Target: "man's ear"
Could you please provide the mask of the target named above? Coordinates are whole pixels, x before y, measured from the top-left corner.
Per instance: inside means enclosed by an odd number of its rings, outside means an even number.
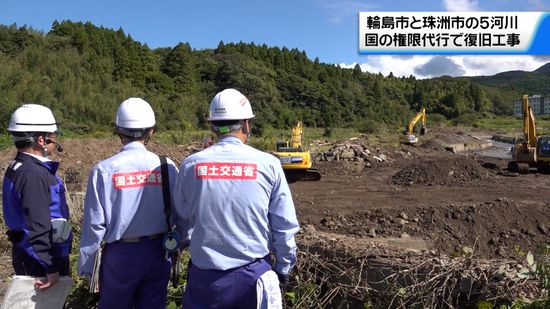
[[[244,120],[242,128],[242,133],[246,135],[249,133],[250,129],[250,121],[248,120]]]
[[[46,146],[46,139],[44,135],[39,135],[34,137],[37,144],[41,146],[41,147]]]

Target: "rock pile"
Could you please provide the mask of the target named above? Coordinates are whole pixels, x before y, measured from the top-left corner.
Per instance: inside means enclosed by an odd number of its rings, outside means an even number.
[[[367,147],[363,141],[359,139],[351,139],[349,140],[335,145],[327,151],[317,153],[314,157],[314,161],[329,161],[365,162],[366,167],[370,167],[373,164],[384,162],[392,163],[395,160],[391,157],[402,155],[403,156],[411,155],[404,152],[395,153],[390,156],[390,153],[385,153],[379,148]]]

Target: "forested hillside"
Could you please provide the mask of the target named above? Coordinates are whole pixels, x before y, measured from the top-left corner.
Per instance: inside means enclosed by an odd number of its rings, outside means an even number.
[[[525,71],[512,71],[504,72],[491,76],[479,76],[470,78],[471,81],[482,86],[482,87],[496,105],[509,114],[513,113],[510,101],[510,97],[517,99],[521,98],[522,93],[532,95],[536,94],[544,96],[550,95],[550,63],[547,63],[536,70],[531,72]]]
[[[11,112],[21,103],[31,102],[44,104],[52,108],[62,127],[73,132],[90,132],[110,129],[118,103],[130,96],[140,96],[149,101],[156,110],[159,129],[191,130],[205,126],[209,100],[218,91],[227,87],[237,88],[249,97],[257,116],[256,125],[260,128],[267,126],[279,128],[291,126],[300,118],[307,127],[353,127],[367,132],[383,125],[403,125],[421,106],[427,106],[429,114],[439,113],[448,118],[454,118],[464,114],[486,112],[501,114],[509,112],[510,98],[502,98],[491,94],[491,87],[482,88],[468,79],[444,77],[430,80],[418,80],[413,77],[395,77],[361,72],[359,66],[349,69],[309,59],[305,52],[284,47],[272,47],[250,43],[220,42],[216,49],[196,50],[185,42],[172,47],[152,49],[145,44],[136,41],[121,29],[116,31],[81,22],[55,21],[49,33],[41,33],[25,27],[0,26],[0,120],[4,127],[8,123]]]

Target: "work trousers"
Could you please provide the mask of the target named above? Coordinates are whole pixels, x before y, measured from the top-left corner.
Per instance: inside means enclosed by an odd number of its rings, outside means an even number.
[[[16,275],[24,275],[36,277],[46,277],[46,271],[44,267],[37,260],[33,258],[24,250],[20,248],[14,244],[12,248],[12,265],[14,269]],[[69,256],[65,257],[56,257],[52,258],[52,263],[57,266],[58,271],[60,276],[68,276],[70,271],[69,262]]]
[[[100,296],[99,303],[99,309],[124,309],[128,308],[149,309],[166,308],[167,288],[170,275],[171,263],[166,257],[162,242],[162,236],[154,239],[143,238],[136,242],[117,242],[106,245],[103,251],[99,281]]]
[[[190,262],[188,269],[188,279],[187,284],[183,298],[183,308],[188,309],[210,308],[239,309],[257,308],[257,297],[256,286],[258,278],[266,272],[273,269],[268,255],[244,266],[227,270],[217,270],[201,269],[197,267]]]

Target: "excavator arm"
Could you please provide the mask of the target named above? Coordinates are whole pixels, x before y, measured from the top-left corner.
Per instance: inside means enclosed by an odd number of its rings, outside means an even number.
[[[523,130],[523,140],[519,141],[512,149],[512,161],[509,162],[508,167],[508,171],[523,173],[529,173],[529,167],[536,167],[548,159],[544,158],[539,162],[537,157],[538,139],[536,129],[536,123],[534,114],[532,108],[529,103],[529,99],[528,95],[523,95],[522,100]]]
[[[420,131],[420,135],[424,135],[426,132],[426,112],[425,108],[421,108],[423,109],[413,117],[408,123],[404,132],[405,136],[403,142],[407,144],[415,144],[418,140],[419,139],[414,136],[414,129],[419,120],[422,124]]]
[[[411,134],[415,133],[413,131],[415,126],[420,119],[422,122],[422,128],[425,128],[426,119],[426,115],[425,108],[421,108],[423,109],[418,113],[411,119],[407,125],[407,134],[413,135]],[[422,135],[423,135],[422,131],[421,134]]]
[[[292,130],[291,136],[289,141],[277,141],[277,150],[274,154],[278,157],[281,162],[281,164],[288,182],[291,183],[300,180],[311,181],[320,180],[321,176],[320,171],[312,167],[313,164],[310,152],[303,149],[303,126],[300,120]]]
[[[529,146],[534,148],[537,146],[536,123],[534,114],[532,109],[528,101],[528,95],[523,95],[522,99],[523,117],[524,125],[523,123],[524,132],[524,136],[525,140]]]
[[[295,148],[302,148],[303,130],[303,126],[301,121],[299,121],[296,126],[292,129],[292,133],[290,143],[290,147]]]

